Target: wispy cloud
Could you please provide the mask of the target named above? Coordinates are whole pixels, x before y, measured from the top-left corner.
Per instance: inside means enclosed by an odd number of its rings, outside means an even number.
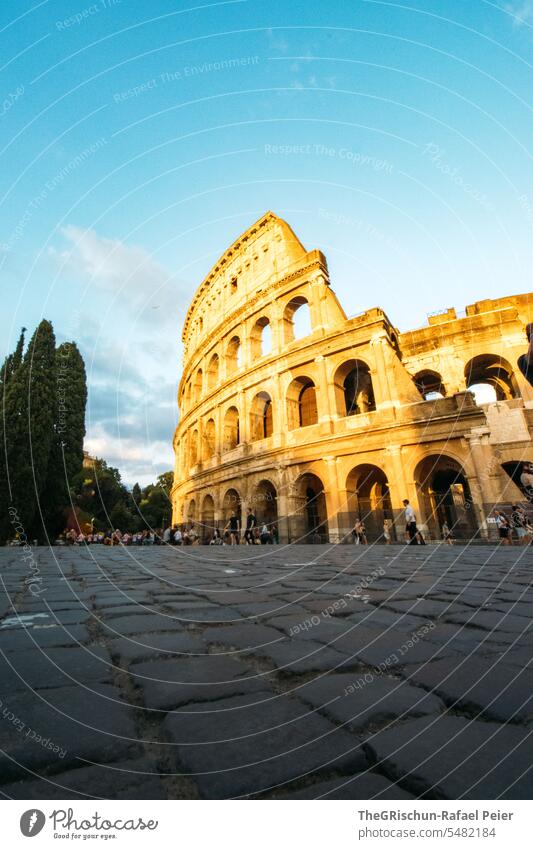
[[[505,9],[514,17],[514,25],[519,26],[526,24],[533,24],[533,0],[514,0],[505,5]]]

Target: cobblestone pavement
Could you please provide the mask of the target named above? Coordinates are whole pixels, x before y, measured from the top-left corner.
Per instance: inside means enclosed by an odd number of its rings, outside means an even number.
[[[266,546],[229,548],[55,549],[1,549],[0,702],[1,791],[6,798],[328,798],[362,799],[451,798],[530,798],[533,794],[533,671],[531,667],[533,640],[533,549],[526,548]]]

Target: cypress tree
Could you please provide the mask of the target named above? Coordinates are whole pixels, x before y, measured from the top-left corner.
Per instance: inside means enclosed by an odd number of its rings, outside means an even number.
[[[75,343],[69,342],[60,345],[56,353],[57,412],[54,424],[53,441],[49,459],[46,487],[42,498],[45,523],[49,537],[53,537],[64,527],[64,511],[71,503],[71,489],[82,468],[83,458],[83,444],[85,433],[85,413],[87,397],[86,375],[84,361]]]
[[[7,429],[4,401],[6,388],[23,361],[24,343],[24,335],[26,330],[23,326],[14,352],[6,357],[0,371],[0,539],[4,539],[8,535],[9,521],[8,507],[10,502],[6,460],[6,451],[5,436]]]
[[[55,337],[51,323],[43,319],[34,333],[22,362],[8,378],[4,391],[5,460],[10,484],[9,506],[14,508],[28,538],[41,535],[42,525],[40,518],[40,499],[46,480],[51,452],[54,440],[54,426],[57,414]]]

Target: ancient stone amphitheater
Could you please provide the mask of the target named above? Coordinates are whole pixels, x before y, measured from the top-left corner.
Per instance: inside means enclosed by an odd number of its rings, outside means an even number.
[[[175,435],[175,480],[172,496],[174,522],[195,524],[204,539],[211,536],[214,527],[224,527],[233,511],[243,517],[250,506],[260,522],[277,525],[281,542],[347,540],[356,517],[364,518],[369,541],[380,539],[385,517],[395,521],[395,538],[403,538],[402,499],[409,498],[427,538],[439,539],[445,519],[458,538],[489,537],[495,532],[490,515],[494,506],[525,499],[510,475],[525,460],[533,461],[533,393],[515,365],[525,347],[524,325],[533,319],[533,295],[520,295],[476,302],[459,318],[453,308],[431,316],[427,326],[400,334],[383,310],[375,306],[349,320],[330,286],[326,259],[319,250],[307,251],[286,222],[269,211],[228,248],[197,289],[183,326],[184,364],[178,395],[180,419]],[[477,403],[469,388],[485,384],[487,403]]]

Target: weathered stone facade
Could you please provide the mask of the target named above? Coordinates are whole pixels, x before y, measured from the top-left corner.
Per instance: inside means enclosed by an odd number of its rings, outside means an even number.
[[[357,514],[364,519],[370,540],[380,537],[385,516],[397,520],[396,536],[402,537],[402,499],[409,498],[428,537],[439,539],[444,518],[454,526],[456,537],[485,536],[493,528],[486,520],[494,505],[522,499],[521,493],[502,468],[504,462],[533,460],[533,392],[515,365],[525,348],[524,325],[533,319],[533,294],[477,302],[458,318],[453,308],[429,318],[429,326],[400,334],[380,307],[348,319],[330,286],[325,256],[318,250],[307,252],[286,222],[269,212],[245,232],[223,255],[196,292],[183,326],[184,366],[178,397],[181,416],[175,435],[175,482],[172,494],[174,522],[194,521],[208,537],[214,526],[223,527],[233,510],[243,513],[251,505],[260,522],[277,523],[281,541],[342,540],[348,538]],[[495,388],[497,401],[479,407],[466,387],[485,382]],[[301,338],[295,338],[301,313],[309,312],[310,327]],[[270,332],[271,350],[264,345]]]

